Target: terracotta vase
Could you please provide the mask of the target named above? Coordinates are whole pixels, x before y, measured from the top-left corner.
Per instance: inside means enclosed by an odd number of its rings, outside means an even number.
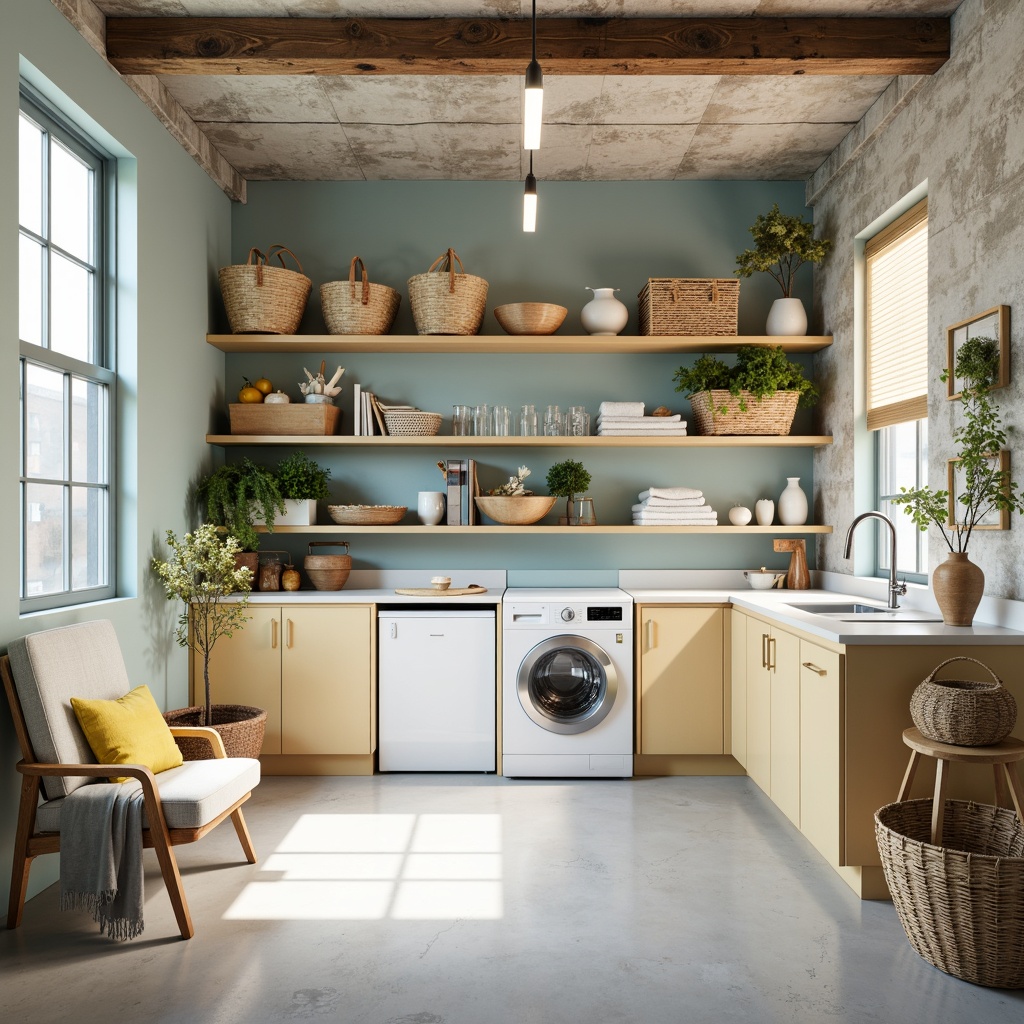
[[[935,567],[931,575],[931,588],[943,617],[944,624],[954,626],[970,626],[984,592],[984,574],[981,568],[971,561],[966,552],[950,552],[945,561]]]

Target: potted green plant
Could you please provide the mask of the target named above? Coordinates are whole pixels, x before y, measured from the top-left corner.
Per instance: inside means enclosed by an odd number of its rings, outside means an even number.
[[[984,591],[984,572],[968,558],[968,548],[973,532],[992,518],[1011,513],[1024,513],[1024,497],[1020,493],[1002,456],[1007,440],[997,403],[991,398],[991,389],[999,374],[999,343],[989,338],[971,337],[958,350],[954,366],[955,376],[963,382],[958,400],[962,408],[961,424],[953,429],[951,437],[957,456],[949,465],[949,486],[935,491],[929,486],[902,489],[892,502],[902,506],[922,532],[936,525],[949,550],[945,560],[931,572],[931,586],[946,625],[970,625]],[[948,367],[940,375],[944,383],[950,378]]]
[[[546,482],[552,495],[565,497],[567,501],[565,521],[570,525],[579,525],[590,524],[594,522],[591,499],[583,497],[591,482],[591,475],[581,463],[571,460],[565,460],[552,466],[547,473]],[[576,502],[588,502],[591,506],[581,515],[576,507]]]
[[[238,462],[221,466],[199,484],[198,495],[205,512],[205,521],[223,528],[236,539],[240,552],[257,553],[260,541],[253,522],[258,517],[272,533],[276,515],[285,513],[285,506],[275,473],[245,457]]]
[[[240,547],[234,536],[222,534],[214,524],[206,523],[179,540],[172,530],[167,530],[166,539],[172,555],[165,561],[154,556],[150,565],[162,583],[168,599],[183,602],[175,633],[176,642],[203,660],[204,704],[166,712],[164,717],[170,724],[178,726],[211,726],[219,731],[231,756],[259,756],[266,719],[265,709],[240,705],[214,705],[211,699],[210,658],[216,642],[222,637],[229,637],[247,621],[246,609],[253,582],[253,572],[247,567],[237,567],[235,557]],[[178,741],[186,759],[202,759],[210,756],[209,744],[199,738],[183,738]]]
[[[796,271],[805,263],[817,263],[824,259],[832,249],[832,241],[814,237],[812,223],[803,220],[800,216],[783,214],[776,203],[768,213],[758,215],[753,226],[749,230],[754,240],[754,247],[743,251],[736,259],[739,268],[733,272],[739,277],[750,277],[755,272],[767,272],[778,283],[782,291],[782,298],[775,300],[769,314],[766,329],[768,335],[805,335],[807,328],[806,312],[800,299],[793,297]]]
[[[768,434],[788,434],[797,405],[810,406],[817,402],[818,394],[815,384],[804,377],[803,367],[788,358],[780,346],[740,346],[734,366],[730,366],[718,357],[705,354],[699,357],[692,366],[678,368],[674,375],[677,390],[690,399],[698,431],[707,435]]]
[[[291,525],[308,526],[316,523],[317,511],[317,502],[329,498],[327,483],[331,471],[322,467],[304,452],[300,450],[289,455],[279,463],[276,474],[278,488],[284,500],[286,508],[279,525]]]

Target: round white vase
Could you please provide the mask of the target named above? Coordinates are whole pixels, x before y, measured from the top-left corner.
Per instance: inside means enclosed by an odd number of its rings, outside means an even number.
[[[766,334],[770,336],[804,336],[807,331],[807,316],[802,301],[798,298],[779,298],[774,301],[768,316],[766,326]]]
[[[580,314],[582,326],[590,336],[615,336],[625,327],[628,320],[628,308],[613,295],[617,288],[598,288],[594,289],[587,287],[594,293],[594,298],[584,305]]]
[[[773,500],[769,499],[759,499],[755,504],[755,517],[757,525],[764,526],[769,526],[773,523],[775,508],[775,504]]]
[[[802,525],[806,523],[808,516],[808,500],[804,491],[799,487],[799,477],[787,478],[787,486],[781,493],[778,503],[778,514],[779,522],[783,525]]]
[[[729,509],[728,516],[730,523],[735,526],[745,526],[751,521],[752,515],[750,509],[743,506],[737,505]]]
[[[436,526],[441,522],[445,511],[445,496],[443,492],[429,491],[422,491],[418,493],[417,514],[422,524],[429,526]]]

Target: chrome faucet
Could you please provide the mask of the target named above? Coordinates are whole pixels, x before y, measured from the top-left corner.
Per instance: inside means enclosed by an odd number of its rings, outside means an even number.
[[[870,518],[877,518],[888,526],[890,533],[890,556],[888,609],[895,609],[899,608],[898,597],[906,594],[907,586],[905,582],[898,581],[896,576],[897,554],[897,540],[895,527],[891,519],[883,513],[876,511],[869,511],[856,516],[849,528],[846,536],[844,558],[849,558],[851,549],[853,533],[858,525],[864,520]]]

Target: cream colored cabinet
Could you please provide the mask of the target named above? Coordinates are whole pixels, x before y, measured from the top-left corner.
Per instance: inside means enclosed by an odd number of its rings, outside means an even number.
[[[730,726],[732,755],[741,766],[747,768],[747,677],[746,654],[748,616],[734,608],[730,611],[731,663],[731,719]]]
[[[662,607],[638,606],[639,639],[637,702],[637,752],[641,754],[724,754],[724,727],[725,609],[721,607],[693,606]]]
[[[213,650],[210,667],[213,702],[247,704],[265,708],[268,713],[263,755],[370,755],[374,748],[372,634],[372,608],[362,605],[272,606],[249,604],[250,620],[230,637],[221,638]],[[203,685],[201,659],[195,659],[194,698],[202,700]]]

